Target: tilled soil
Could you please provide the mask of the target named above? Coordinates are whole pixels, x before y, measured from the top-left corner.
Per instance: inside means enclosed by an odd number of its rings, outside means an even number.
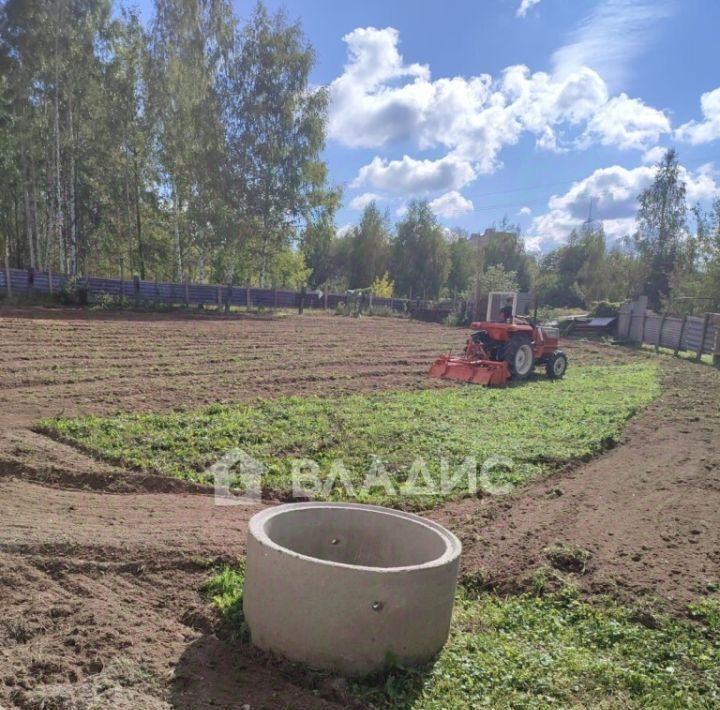
[[[445,506],[430,513],[431,517],[453,529],[464,542],[463,573],[485,586],[508,592],[537,583],[539,574],[552,580],[553,575],[570,571],[572,581],[591,594],[609,594],[633,605],[652,596],[669,609],[683,614],[687,603],[720,584],[720,372],[710,367],[663,357],[665,367],[663,395],[628,425],[618,446],[602,456],[525,486],[505,498],[488,498],[481,501],[467,500]]]
[[[39,416],[195,407],[210,402],[313,392],[323,394],[445,385],[424,377],[433,355],[463,343],[462,330],[392,319],[321,316],[267,320],[101,314],[81,312],[4,309],[0,319],[0,705],[34,708],[203,708],[329,708],[349,705],[342,682],[309,678],[282,663],[225,640],[211,608],[198,591],[213,564],[243,555],[247,520],[257,508],[213,506],[213,500],[180,482],[125,471],[93,461],[76,451],[30,431]],[[709,584],[720,581],[720,436],[720,373],[708,367],[661,356],[665,369],[664,395],[629,425],[621,444],[601,457],[520,489],[509,496],[449,504],[429,514],[449,526],[463,539],[463,574],[502,591],[523,588],[542,570],[571,578],[589,594],[609,592],[631,603],[654,595],[678,613]],[[654,356],[595,343],[571,342],[566,347],[573,365],[619,362]],[[550,548],[561,545],[591,553],[580,568],[551,554]]]

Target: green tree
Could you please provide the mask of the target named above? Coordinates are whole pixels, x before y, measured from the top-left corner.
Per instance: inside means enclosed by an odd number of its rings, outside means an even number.
[[[473,280],[479,272],[480,261],[478,250],[467,238],[459,237],[449,245],[450,265],[447,286],[450,292],[454,295],[465,294],[472,286]]]
[[[350,288],[368,288],[377,277],[381,276],[387,271],[390,253],[389,233],[387,216],[382,214],[374,201],[365,207],[360,223],[352,232],[352,243],[350,257],[350,272],[349,276]]]
[[[450,267],[449,246],[444,236],[443,231],[427,201],[414,201],[409,204],[406,215],[397,225],[397,232],[393,245],[393,269],[391,274],[394,278],[397,291],[409,297],[438,298],[446,283]]]
[[[14,168],[15,151],[11,101],[6,78],[0,75],[0,209],[2,209],[2,249],[0,256],[4,261],[0,268],[10,265],[11,222],[6,216],[10,214],[11,206],[9,198],[13,191],[17,179]]]
[[[232,169],[233,189],[238,205],[245,217],[242,229],[247,242],[257,237],[256,250],[260,285],[264,284],[269,263],[274,253],[286,247],[296,236],[297,223],[307,214],[308,200],[318,184],[307,165],[318,161],[324,142],[324,129],[327,107],[327,92],[323,89],[312,89],[309,85],[309,76],[316,57],[298,23],[289,24],[283,12],[270,15],[262,4],[258,4],[251,19],[238,36],[239,49],[229,66],[223,97],[227,139]]]
[[[638,196],[639,206],[637,219],[638,229],[635,239],[636,247],[647,265],[646,295],[652,307],[659,308],[662,299],[669,296],[671,276],[683,249],[683,240],[686,234],[687,224],[686,187],[680,176],[680,168],[677,154],[674,149],[669,149],[658,165],[653,183]]]
[[[154,114],[148,110],[150,102],[148,94],[148,37],[140,22],[137,11],[123,9],[120,20],[116,23],[112,44],[113,60],[107,70],[106,79],[109,90],[107,120],[107,130],[114,133],[119,140],[112,160],[108,162],[106,179],[112,195],[112,242],[118,253],[116,258],[142,279],[146,278],[148,264],[157,263],[156,254],[150,247],[145,233],[147,219],[163,219],[156,209],[154,199],[148,197],[149,186],[159,181],[158,168],[153,143],[156,133],[156,126],[153,122]]]
[[[308,279],[309,285],[313,288],[324,286],[333,278],[333,247],[336,236],[335,214],[340,206],[342,198],[342,189],[338,187],[327,187],[327,165],[319,161],[311,161],[306,169],[311,173],[310,184],[312,188],[308,191],[304,219],[304,227],[301,234],[301,248],[310,272]]]
[[[486,269],[492,266],[500,265],[507,271],[514,271],[517,275],[518,283],[521,290],[526,291],[530,290],[532,286],[532,260],[528,255],[518,227],[509,224],[505,219],[498,228],[487,229],[481,239],[481,253],[483,264]]]
[[[491,292],[516,292],[520,290],[516,272],[505,270],[502,265],[492,265],[478,276],[478,285],[479,293],[484,294],[488,294]]]
[[[235,22],[230,3],[225,0],[211,0],[201,3],[196,0],[155,0],[155,13],[150,38],[150,80],[152,100],[148,106],[158,127],[159,158],[169,206],[173,216],[175,279],[202,276],[208,246],[214,242],[225,211],[219,190],[224,162],[224,135],[218,86],[221,71],[228,61],[234,40]]]

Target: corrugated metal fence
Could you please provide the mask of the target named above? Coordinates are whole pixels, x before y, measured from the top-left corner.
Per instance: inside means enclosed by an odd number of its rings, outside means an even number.
[[[618,321],[618,337],[632,343],[645,344],[672,349],[675,353],[686,351],[694,353],[698,359],[703,354],[712,354],[717,365],[720,361],[720,314],[707,313],[703,316],[688,316],[684,317],[661,315],[647,309],[647,297],[641,297],[634,301],[625,303],[621,306]]]
[[[173,305],[226,304],[237,306],[276,308],[297,308],[300,304],[302,292],[282,289],[266,289],[215,284],[199,284],[146,281],[135,278],[125,280],[95,277],[82,277],[77,284],[87,289],[88,297],[92,300],[104,295],[126,298],[137,303],[149,302]],[[16,269],[0,270],[0,291],[8,292],[7,284],[9,275],[10,293],[27,295],[38,294],[51,294],[59,292],[69,278],[61,274]],[[304,295],[304,308],[333,308],[348,299],[347,295],[322,293],[307,291]],[[396,311],[406,311],[408,299],[372,297],[372,305],[386,307]],[[365,306],[371,305],[368,296]]]

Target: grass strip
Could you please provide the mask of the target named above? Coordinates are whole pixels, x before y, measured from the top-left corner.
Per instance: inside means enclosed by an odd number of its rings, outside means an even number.
[[[327,398],[318,396],[288,397],[242,404],[215,404],[196,411],[164,414],[120,414],[110,417],[59,418],[42,420],[38,429],[104,460],[134,469],[212,484],[211,465],[229,451],[238,448],[264,465],[263,486],[283,494],[291,489],[293,465],[300,459],[311,459],[317,464],[319,477],[326,485],[319,498],[347,498],[347,486],[339,485],[340,479],[353,485],[355,499],[392,504],[404,495],[403,485],[415,480],[416,487],[450,478],[469,456],[480,466],[498,456],[509,458],[512,463],[489,468],[491,484],[517,483],[575,460],[587,459],[616,441],[625,422],[659,393],[657,369],[651,362],[621,366],[574,368],[559,382],[541,377],[499,390],[463,384],[446,388]],[[467,495],[467,477],[459,477],[456,482],[447,481],[439,495],[410,494],[418,507],[429,507],[443,499]],[[370,469],[380,482],[371,490],[361,490]],[[233,483],[242,490],[241,475]]]

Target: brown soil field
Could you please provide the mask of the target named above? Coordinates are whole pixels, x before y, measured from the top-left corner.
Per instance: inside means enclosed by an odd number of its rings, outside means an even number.
[[[72,449],[33,432],[30,427],[42,416],[198,407],[206,403],[315,392],[324,394],[449,385],[425,378],[426,369],[437,353],[462,346],[462,330],[396,319],[368,318],[358,320],[319,314],[273,318],[88,313],[82,311],[0,308],[0,707],[47,708],[324,708],[349,706],[343,684],[313,676],[227,640],[199,589],[211,565],[243,554],[247,520],[256,508],[214,506],[211,497],[181,482],[129,472],[97,462]],[[463,540],[463,574],[499,590],[521,589],[538,568],[548,568],[547,547],[563,543],[580,546],[592,554],[586,569],[571,574],[588,595],[608,593],[639,606],[649,598],[682,615],[685,603],[720,575],[720,372],[704,365],[596,343],[573,341],[564,346],[572,366],[624,362],[650,356],[663,364],[663,395],[629,424],[619,445],[600,457],[525,486],[509,496],[451,503],[428,513],[454,530]]]

